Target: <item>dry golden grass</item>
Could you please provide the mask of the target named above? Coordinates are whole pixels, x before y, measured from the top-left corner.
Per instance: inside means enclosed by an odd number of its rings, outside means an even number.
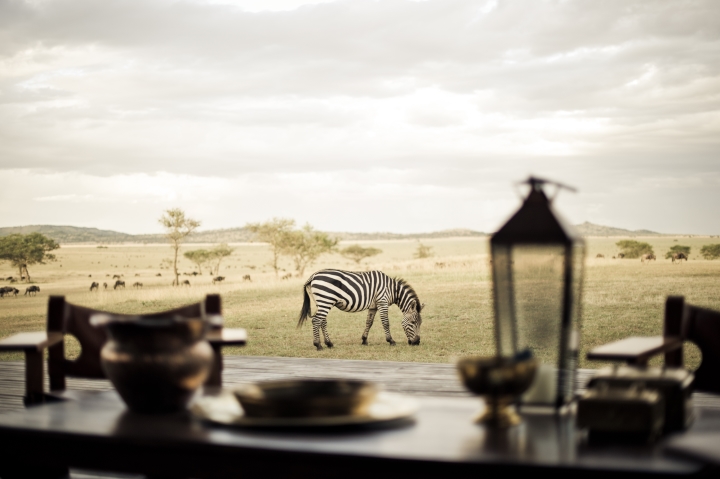
[[[351,314],[333,310],[329,317],[329,331],[336,347],[319,352],[312,346],[311,327],[295,328],[302,301],[302,284],[312,271],[325,267],[358,269],[354,264],[338,255],[326,256],[301,278],[278,280],[267,265],[270,257],[266,246],[255,244],[235,245],[237,251],[223,263],[220,274],[228,278],[223,284],[212,285],[210,275],[189,277],[192,287],[171,287],[169,270],[160,269],[161,261],[172,254],[167,246],[110,246],[106,250],[90,246],[66,246],[58,250],[58,262],[32,268],[31,273],[42,292],[35,297],[22,297],[25,285],[19,286],[21,297],[0,299],[0,338],[16,332],[43,329],[48,294],[63,294],[73,303],[122,313],[140,313],[168,309],[198,300],[210,292],[221,293],[227,326],[248,328],[249,346],[232,350],[230,354],[403,361],[450,362],[458,357],[471,354],[492,354],[494,350],[491,291],[486,239],[447,239],[422,241],[433,248],[434,257],[421,260],[412,258],[418,243],[411,241],[383,241],[362,243],[382,249],[383,253],[371,259],[362,269],[380,269],[390,275],[403,277],[414,287],[427,307],[423,314],[422,344],[417,347],[407,346],[400,324],[401,314],[395,306],[390,311],[391,332],[398,345],[393,348],[386,344],[379,318],[371,331],[368,346],[360,346],[360,339],[365,323],[365,313]],[[659,259],[672,244],[691,245],[691,261],[678,265],[662,259],[644,266],[639,260],[613,260],[617,238],[590,238],[584,290],[581,358],[591,347],[630,335],[655,335],[661,333],[664,298],[670,294],[682,294],[693,304],[720,309],[720,261],[706,261],[696,257],[700,247],[714,241],[706,238],[642,238],[653,245]],[[112,290],[111,275],[124,274],[126,289]],[[91,281],[110,284],[108,291],[89,292]],[[6,265],[1,265],[0,276],[5,277],[17,274]],[[20,359],[19,354],[2,354],[0,360]],[[183,271],[192,271],[192,265],[184,259],[181,263]],[[131,288],[135,280],[144,283],[142,290]],[[697,354],[690,352],[690,364],[698,364]],[[241,280],[247,273],[253,277],[251,283]],[[581,367],[598,366],[582,360]],[[597,253],[605,254],[606,259],[595,259]],[[184,250],[202,247],[188,244]],[[70,342],[69,347],[77,353],[77,346]]]

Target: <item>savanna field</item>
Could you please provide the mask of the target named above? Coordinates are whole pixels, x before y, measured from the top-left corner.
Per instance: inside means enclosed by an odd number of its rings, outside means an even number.
[[[65,245],[55,252],[58,261],[29,267],[34,284],[42,289],[35,297],[23,296],[27,284],[16,283],[20,296],[0,298],[0,338],[18,332],[44,329],[48,295],[65,295],[69,302],[120,313],[142,313],[168,309],[199,300],[207,293],[221,293],[226,326],[247,328],[249,336],[247,348],[228,349],[225,354],[432,362],[452,362],[460,356],[494,354],[492,299],[487,238],[451,239],[423,240],[423,244],[432,247],[432,258],[414,259],[417,241],[372,241],[359,244],[381,249],[383,253],[362,262],[361,267],[337,254],[323,256],[300,277],[278,279],[268,264],[272,256],[266,244],[231,244],[235,251],[221,263],[220,274],[227,280],[214,286],[207,271],[198,276],[180,276],[190,281],[191,286],[171,287],[172,273],[165,265],[172,254],[168,245],[81,245]],[[664,302],[666,295],[684,295],[691,304],[720,310],[720,260],[703,260],[698,253],[702,245],[720,242],[714,237],[649,237],[636,239],[652,244],[658,260],[644,265],[637,259],[615,259],[617,238],[589,238],[584,287],[581,338],[581,359],[589,348],[631,335],[661,335]],[[421,346],[408,347],[400,325],[401,313],[395,305],[390,308],[391,332],[398,345],[391,348],[386,342],[378,316],[365,347],[360,344],[367,313],[343,313],[333,308],[328,318],[328,329],[336,348],[316,351],[312,344],[312,329],[308,322],[302,329],[295,328],[302,303],[302,285],[313,271],[327,267],[355,270],[376,269],[408,280],[424,303]],[[671,245],[691,246],[690,261],[674,264],[663,258]],[[690,367],[698,365],[699,356],[692,346],[686,347]],[[113,274],[122,274],[127,288],[113,290]],[[0,265],[0,277],[18,276],[8,263]],[[196,268],[186,258],[180,258],[180,271],[190,273]],[[3,353],[0,360],[20,360],[22,355]],[[289,261],[282,261],[281,277],[292,270]],[[77,355],[77,345],[68,337],[68,350]],[[208,245],[185,244],[182,251],[202,248]],[[580,367],[597,367],[601,364],[581,360]],[[88,291],[93,280],[101,284],[98,292]],[[142,289],[132,288],[135,282],[143,283]],[[250,274],[251,283],[242,279]]]

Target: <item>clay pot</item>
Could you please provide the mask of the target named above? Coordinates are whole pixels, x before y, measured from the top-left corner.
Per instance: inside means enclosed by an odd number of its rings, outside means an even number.
[[[184,318],[179,316],[163,317],[140,317],[116,316],[103,314],[92,316],[91,321],[92,325],[105,327],[109,338],[101,351],[101,364],[104,371],[130,410],[134,412],[155,414],[176,412],[185,410],[196,392],[206,381],[213,363],[213,351],[205,336],[208,325],[202,318]]]

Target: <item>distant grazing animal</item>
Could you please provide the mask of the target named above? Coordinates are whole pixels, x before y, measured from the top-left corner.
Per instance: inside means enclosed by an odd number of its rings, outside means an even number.
[[[163,276],[162,275],[161,273],[158,273],[154,276],[159,277]]]
[[[624,253],[619,253],[617,256],[617,258],[622,259],[626,256],[625,255]]]
[[[247,281],[252,282],[251,277],[250,275],[244,275],[243,277],[243,281]]]
[[[11,281],[9,280],[15,279],[11,276],[4,279],[7,281]]]
[[[212,283],[215,284],[216,282],[220,282],[224,281],[225,277],[221,276],[216,276],[218,277],[213,278]]]
[[[40,290],[39,286],[33,285],[29,287],[27,287],[25,292],[24,295],[26,295],[35,296]]]
[[[141,275],[136,273],[136,274],[133,276],[138,277]]]
[[[119,287],[125,288],[125,282],[120,280],[117,280],[114,285],[113,288],[113,289],[117,289]]]
[[[104,282],[103,285],[104,289],[106,290],[108,286],[107,282]]]
[[[598,253],[596,256],[596,258],[604,258],[606,257],[602,254]]]
[[[105,277],[109,277],[111,275],[107,274],[106,273]]]
[[[645,254],[641,256],[641,261],[642,263],[649,262],[656,259],[655,255],[651,254]]]
[[[446,267],[446,264],[443,262],[436,262],[435,265],[436,268],[442,269]]]
[[[188,281],[190,280],[184,280],[181,284],[184,286],[191,286],[190,282]]]
[[[112,277],[112,279],[120,279],[122,276],[123,275],[115,274]]]
[[[612,259],[616,259],[616,256],[612,256]]]
[[[322,331],[325,343],[330,349],[333,345],[327,331],[327,315],[333,306],[343,311],[352,312],[368,310],[365,330],[362,336],[362,344],[367,345],[367,338],[376,313],[379,309],[386,340],[391,345],[396,345],[390,334],[388,311],[390,305],[397,304],[403,314],[402,326],[410,345],[418,345],[420,341],[421,311],[423,307],[416,293],[410,285],[402,279],[389,277],[381,271],[353,272],[330,269],[325,269],[312,274],[303,287],[303,304],[298,323],[299,328],[308,317],[312,318],[313,332],[313,343],[317,350],[323,350],[320,341],[320,331]]]
[[[191,275],[196,276],[199,274],[197,271],[193,271],[191,274]]]
[[[687,262],[688,258],[686,254],[681,252],[677,253],[672,254],[672,263],[676,262],[681,263],[683,259]]]
[[[90,287],[90,291],[97,290],[98,290],[99,286],[100,285],[96,282],[92,282],[91,286]]]
[[[89,273],[88,277],[92,277],[91,273],[90,275]]]
[[[292,278],[292,273],[288,273],[284,275],[283,275],[281,279],[284,280],[286,280]]]
[[[11,283],[15,283],[18,281],[15,278],[11,277],[7,280]]]
[[[135,282],[132,286],[138,289],[142,288],[143,287],[143,283],[139,282]]]
[[[5,287],[0,287],[0,297],[4,297],[6,295],[14,295],[16,298],[19,291],[19,290],[13,287],[7,286]]]

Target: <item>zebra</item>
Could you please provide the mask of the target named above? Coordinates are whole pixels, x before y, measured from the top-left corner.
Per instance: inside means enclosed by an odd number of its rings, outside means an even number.
[[[367,338],[376,313],[379,311],[387,342],[392,346],[396,344],[390,335],[388,312],[389,306],[396,303],[403,313],[402,326],[410,345],[419,345],[420,341],[421,311],[424,306],[411,286],[402,279],[390,277],[380,271],[354,272],[331,269],[324,269],[313,274],[304,284],[303,289],[304,300],[297,327],[302,326],[308,317],[312,317],[313,333],[313,343],[319,352],[322,348],[320,341],[320,329],[322,331],[327,348],[334,347],[327,332],[327,315],[333,306],[346,312],[368,311],[365,331],[362,336],[362,344],[367,346]]]

